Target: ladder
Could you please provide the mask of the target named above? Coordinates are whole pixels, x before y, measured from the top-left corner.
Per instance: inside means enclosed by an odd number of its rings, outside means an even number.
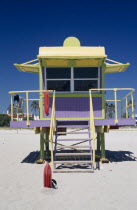
[[[92,144],[91,133],[90,128],[89,121],[56,121],[55,141],[54,154],[54,172],[93,172],[93,163]],[[60,130],[65,129],[65,132]]]

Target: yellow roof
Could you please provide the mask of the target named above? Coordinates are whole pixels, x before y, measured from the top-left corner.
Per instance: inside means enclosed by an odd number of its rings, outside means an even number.
[[[96,67],[100,67],[104,64],[106,64],[105,71],[105,73],[110,73],[121,72],[125,71],[128,66],[130,65],[129,63],[125,64],[124,64],[108,59],[105,53],[105,48],[103,47],[86,47],[80,46],[80,42],[77,38],[73,37],[68,37],[64,42],[62,47],[40,47],[39,50],[38,59],[21,64],[15,64],[16,68],[21,71],[28,72],[38,73],[39,71],[39,59],[41,62],[43,67],[91,67],[89,66]],[[108,63],[105,62],[107,61]]]
[[[40,47],[39,49],[39,53],[38,58],[60,58],[68,58],[66,59],[73,58],[102,58],[102,57],[106,58],[105,51],[104,47]]]
[[[107,66],[106,65],[105,73],[112,73],[123,72],[127,69],[130,64],[128,63],[126,64],[114,64]]]
[[[28,65],[18,64],[14,64],[14,65],[19,71],[24,72],[34,73],[38,73],[39,71],[39,65],[35,66],[37,65]]]

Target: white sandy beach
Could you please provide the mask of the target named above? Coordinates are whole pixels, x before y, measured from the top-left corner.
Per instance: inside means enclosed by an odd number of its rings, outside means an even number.
[[[106,144],[107,154],[112,162],[101,165],[101,170],[97,170],[93,173],[57,173],[53,174],[53,178],[58,182],[58,189],[49,189],[43,188],[43,170],[45,165],[38,165],[32,162],[38,156],[39,144],[39,135],[35,135],[32,130],[0,130],[0,206],[0,210],[44,210],[42,209],[51,210],[103,210],[130,210],[128,209],[137,210],[137,161],[135,161],[135,157],[137,157],[137,130],[133,129],[129,129],[123,130],[110,131],[110,133],[106,134]]]

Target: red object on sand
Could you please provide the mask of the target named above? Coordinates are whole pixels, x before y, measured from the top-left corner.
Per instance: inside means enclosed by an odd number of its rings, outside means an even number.
[[[46,92],[44,94],[44,111],[47,116],[49,115],[49,94],[50,93]]]
[[[44,187],[46,187],[51,188],[52,186],[52,171],[50,166],[48,162],[47,163],[44,169]]]

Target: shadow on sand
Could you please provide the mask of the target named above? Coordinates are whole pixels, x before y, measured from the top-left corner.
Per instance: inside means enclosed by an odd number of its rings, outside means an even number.
[[[137,161],[137,157],[134,156],[134,153],[133,153],[129,151],[114,151],[106,150],[106,158],[108,158],[110,162],[116,162],[131,161]],[[38,151],[34,151],[32,152],[28,155],[28,156],[23,159],[21,163],[29,163],[33,164],[40,158],[39,155],[40,152]],[[48,161],[50,161],[50,159],[45,159]],[[68,152],[72,152],[72,150],[70,151],[66,151]],[[88,152],[87,150],[84,152]],[[69,156],[69,160],[71,160],[70,158]],[[64,152],[66,152],[65,150]],[[46,156],[46,153],[45,154]]]
[[[137,157],[134,156],[134,153],[133,153],[129,151],[114,151],[106,150],[106,158],[108,158],[110,162],[116,162],[131,161],[137,161]]]

